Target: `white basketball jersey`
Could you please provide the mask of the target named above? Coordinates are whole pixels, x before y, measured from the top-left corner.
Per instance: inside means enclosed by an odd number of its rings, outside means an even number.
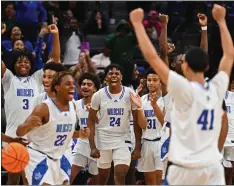
[[[32,76],[24,77],[18,77],[13,75],[12,72],[7,69],[2,79],[3,89],[4,89],[5,107],[6,119],[7,123],[6,130],[6,135],[8,135],[12,137],[16,137],[16,131],[19,125],[22,124],[31,113],[33,109],[33,103],[36,96],[40,94],[40,89],[42,82],[42,75],[43,71],[39,71],[35,72]]]
[[[109,88],[108,86],[101,89],[93,95],[91,104],[91,108],[95,110],[99,110],[99,121],[97,125],[97,146],[99,150],[106,150],[118,148],[125,147],[125,141],[129,135],[130,119],[130,113],[137,108],[131,104],[130,97],[130,92],[134,92],[128,88],[123,86],[121,93],[117,94],[112,94],[109,92]]]
[[[48,96],[46,92],[44,92],[42,93],[36,97],[35,97],[33,105],[34,108],[38,105],[42,103],[42,102],[48,98]]]
[[[85,105],[84,106],[84,101],[85,100],[81,99],[77,101],[75,101],[76,108],[76,112],[79,122],[80,127],[82,128],[86,128],[88,123],[88,117],[89,113]],[[89,143],[88,137],[87,139],[79,139],[79,140],[84,142]]]
[[[228,81],[229,79],[226,73],[220,72],[208,83],[204,86],[196,82],[190,82],[174,72],[170,71],[168,81],[168,89],[171,96],[173,97],[174,103],[171,115],[173,122],[171,126],[172,131],[168,157],[170,162],[186,167],[206,167],[221,160],[222,156],[218,148],[218,141],[220,133],[222,117],[223,113],[222,106],[223,99],[228,86]]]
[[[227,90],[225,98],[226,110],[228,118],[228,134],[226,139],[225,146],[234,146],[234,92],[228,91]]]
[[[144,111],[145,116],[147,120],[147,124],[146,129],[143,129],[142,132],[142,138],[149,139],[149,140],[153,140],[161,137],[161,130],[162,126],[158,119],[157,118],[154,112],[154,110],[149,99],[149,94],[147,94],[141,97],[142,102],[142,106]],[[163,112],[164,106],[163,99],[160,97],[157,101],[157,103],[162,112]]]
[[[28,145],[32,148],[36,150],[46,154],[54,159],[60,159],[64,153],[69,147],[73,134],[75,130],[76,118],[76,112],[74,106],[74,104],[71,100],[69,103],[69,111],[65,112],[62,112],[55,104],[52,99],[48,98],[48,99],[42,102],[48,106],[49,112],[49,122],[39,127],[34,129],[28,134],[28,138],[31,143]]]

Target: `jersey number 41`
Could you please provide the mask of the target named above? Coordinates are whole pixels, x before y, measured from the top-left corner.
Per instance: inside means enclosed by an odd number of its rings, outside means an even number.
[[[211,130],[213,129],[214,115],[214,110],[203,110],[203,111],[200,116],[197,122],[198,125],[202,125],[201,131],[202,130]],[[209,128],[207,128],[207,125],[210,124]]]

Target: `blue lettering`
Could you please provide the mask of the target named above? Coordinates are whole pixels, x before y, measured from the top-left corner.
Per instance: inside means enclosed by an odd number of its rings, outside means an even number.
[[[110,115],[123,115],[124,113],[124,108],[108,108],[107,110],[107,114]]]
[[[72,130],[72,128],[73,124],[57,124],[56,132],[71,132]]]
[[[146,117],[154,117],[155,115],[154,110],[144,110],[145,116]]]
[[[86,127],[87,127],[88,118],[80,118],[80,120],[81,126]]]
[[[17,96],[24,97],[34,97],[34,90],[32,89],[17,89]]]

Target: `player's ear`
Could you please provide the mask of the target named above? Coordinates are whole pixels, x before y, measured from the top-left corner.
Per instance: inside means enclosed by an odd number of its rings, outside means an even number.
[[[57,85],[56,84],[55,89],[58,93],[59,89],[59,86]]]

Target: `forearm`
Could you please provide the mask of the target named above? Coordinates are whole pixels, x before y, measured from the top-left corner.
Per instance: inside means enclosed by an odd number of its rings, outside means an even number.
[[[159,107],[157,103],[154,105],[153,104],[153,109],[155,114],[157,118],[161,124],[162,127],[164,123],[164,115],[160,108]]]
[[[135,149],[136,149],[140,150],[141,148],[141,144],[142,130],[138,124],[134,122],[134,127],[135,141]]]
[[[80,132],[78,131],[74,131],[72,138],[79,138],[80,136]]]
[[[30,132],[33,128],[34,127],[30,126],[27,122],[23,124],[18,126],[16,133],[17,136],[21,137],[25,135]]]
[[[52,39],[53,46],[52,48],[51,57],[55,62],[59,62],[60,60],[60,45],[59,34],[53,34]]]
[[[95,120],[90,120],[89,118],[88,127],[90,130],[90,134],[89,138],[90,148],[92,149],[96,148],[95,139]]]
[[[145,115],[143,109],[139,110],[137,112],[137,122],[140,128],[142,129],[146,129],[147,123],[147,119],[146,121]]]
[[[160,49],[161,58],[165,63],[168,67],[169,66],[168,59],[168,55],[167,57],[168,52],[168,48],[167,35],[167,25],[163,25],[162,28],[162,30],[159,41]]]
[[[208,52],[208,43],[207,30],[202,30],[201,35],[201,39],[200,48],[203,49],[207,54]]]
[[[1,132],[1,137],[3,142],[5,142],[9,143],[13,141],[13,138],[2,133]]]

